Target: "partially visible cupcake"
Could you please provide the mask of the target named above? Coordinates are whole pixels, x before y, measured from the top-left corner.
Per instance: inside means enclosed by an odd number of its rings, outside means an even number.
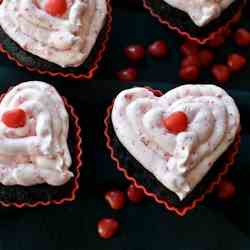
[[[4,0],[0,7],[0,35],[2,48],[9,56],[9,58],[15,60],[19,64],[24,66],[29,69],[34,70],[40,73],[48,73],[55,75],[67,76],[77,78],[90,78],[96,68],[105,49],[111,24],[110,7],[109,0],[22,0],[18,1],[8,0]]]
[[[215,186],[233,163],[239,148],[240,115],[235,103],[231,97],[222,89],[213,85],[184,85],[159,96],[154,95],[158,93],[145,88],[134,88],[122,91],[116,98],[113,105],[109,107],[105,122],[105,134],[107,141],[107,145],[111,152],[111,157],[116,162],[118,169],[122,171],[127,178],[143,189],[146,194],[152,197],[159,203],[163,204],[169,209],[183,215],[196,206]]]
[[[246,2],[245,0],[202,0],[204,1],[196,0],[144,0],[144,7],[149,10],[151,14],[159,20],[163,24],[176,31],[187,38],[195,41],[201,44],[205,44],[209,40],[213,39],[216,34],[222,34],[228,30],[231,26],[234,23],[239,19],[242,13],[242,10]]]
[[[78,188],[79,170],[81,166],[81,145],[79,121],[72,106],[64,99],[60,96],[53,86],[42,82],[32,81],[19,84],[8,92],[2,95],[2,99],[0,105],[0,204],[4,206],[14,206],[18,207],[56,204],[60,204],[66,201],[72,201]]]

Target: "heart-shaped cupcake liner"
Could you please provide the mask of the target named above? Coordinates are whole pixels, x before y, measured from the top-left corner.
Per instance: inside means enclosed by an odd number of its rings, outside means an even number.
[[[4,32],[0,26],[0,52],[6,55],[8,59],[12,61],[18,66],[26,69],[32,72],[35,72],[44,75],[49,75],[52,77],[61,76],[59,77],[69,78],[77,80],[87,80],[92,79],[98,69],[102,59],[105,54],[111,31],[112,21],[112,11],[111,0],[106,0],[107,4],[107,14],[105,24],[101,31],[93,48],[90,54],[85,62],[81,65],[75,68],[74,67],[64,68],[40,58],[24,50]]]
[[[5,186],[0,183],[0,205],[7,208],[7,207],[26,208],[26,207],[33,208],[38,206],[59,205],[72,201],[76,199],[76,194],[79,188],[80,170],[83,164],[82,161],[82,144],[81,131],[79,119],[73,107],[69,103],[65,97],[63,97],[64,104],[69,115],[70,123],[68,139],[69,148],[72,159],[72,165],[69,170],[73,172],[74,176],[70,181],[63,185],[58,187],[48,186],[50,185],[44,184],[36,185],[28,187],[18,186]],[[2,100],[5,94],[0,95],[0,100]]]
[[[200,27],[196,26],[188,15],[183,12],[172,7],[166,3],[162,0],[143,0],[143,5],[145,9],[149,11],[149,13],[161,23],[172,30],[176,31],[180,35],[189,40],[191,40],[199,44],[206,44],[210,40],[214,39],[218,35],[222,35],[232,27],[236,23],[241,19],[243,9],[246,3],[246,0],[235,1],[228,9],[224,11],[220,18],[211,22],[211,23],[204,27]]]
[[[128,180],[133,182],[135,186],[142,189],[147,196],[153,198],[153,200],[162,205],[167,209],[181,216],[185,215],[203,201],[207,195],[213,191],[215,187],[227,173],[232,165],[234,164],[236,156],[239,150],[240,142],[240,131],[238,131],[234,142],[222,156],[218,159],[214,165],[203,179],[187,197],[182,201],[179,200],[175,194],[166,188],[148,171],[132,156],[120,142],[115,133],[111,121],[111,115],[113,104],[108,107],[104,122],[104,133],[106,140],[106,145],[110,153],[111,158],[115,163],[118,170],[121,171]],[[150,90],[157,96],[161,96],[162,94],[159,90]]]

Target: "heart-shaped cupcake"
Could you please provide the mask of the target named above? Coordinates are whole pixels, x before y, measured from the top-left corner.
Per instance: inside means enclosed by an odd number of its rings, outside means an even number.
[[[8,39],[3,42],[3,49],[7,50],[15,59],[25,66],[30,66],[41,71],[46,70],[54,72],[62,71],[61,67],[71,70],[67,73],[74,73],[74,69],[86,62],[90,55],[97,41],[98,37],[104,26],[108,11],[106,0],[96,0],[92,1],[86,0],[22,0],[19,1],[7,0],[0,5],[0,25],[5,34],[20,46],[24,52],[30,53],[40,58],[34,58],[37,65],[29,65],[24,57],[25,53],[19,56],[11,53],[13,49]],[[105,40],[100,42],[100,50],[97,55],[92,58],[92,64],[97,58],[95,57],[100,57],[99,52],[104,50],[101,42],[106,43],[106,35]]]
[[[0,202],[20,205],[19,199],[23,198],[22,203],[31,202],[33,206],[36,202],[54,203],[53,200],[59,203],[65,199],[73,199],[75,192],[78,187],[77,180],[79,177],[79,168],[81,164],[80,154],[81,155],[78,119],[75,115],[72,107],[60,97],[54,87],[45,83],[33,81],[20,84],[9,91],[2,99],[0,105],[0,190]],[[8,192],[22,193],[19,198],[12,194],[10,200],[2,195],[4,190]],[[73,134],[71,139],[75,145],[69,145],[72,143],[68,140],[69,128],[71,129]],[[62,191],[64,187],[66,191]],[[43,194],[41,198],[41,190]]]
[[[216,161],[225,153],[234,142],[240,126],[240,117],[239,112],[232,98],[222,89],[213,85],[184,85],[168,92],[160,97],[155,96],[153,92],[145,88],[134,88],[122,91],[116,98],[113,105],[111,119],[113,123],[106,123],[106,135],[108,139],[108,145],[113,151],[119,161],[122,151],[121,147],[113,146],[115,141],[110,136],[109,131],[112,126],[113,134],[128,154],[133,157],[135,162],[145,169],[166,189],[177,195],[180,202],[185,201],[192,194],[196,187],[211,170]],[[130,161],[129,159],[125,160],[122,156],[124,165]]]
[[[143,0],[146,9],[163,24],[176,31],[187,38],[197,42],[197,43],[204,44],[218,34],[222,35],[236,22],[240,19],[243,7],[247,1],[243,0],[220,0],[216,1],[212,0],[206,0],[202,1],[198,0],[188,0],[190,1],[182,0]]]

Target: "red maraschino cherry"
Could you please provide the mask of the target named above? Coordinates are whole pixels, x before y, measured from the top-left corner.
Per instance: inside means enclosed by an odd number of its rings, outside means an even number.
[[[127,194],[128,198],[131,202],[137,204],[135,203],[139,203],[142,202],[145,197],[145,195],[142,189],[137,188],[134,184],[132,184],[128,187]]]
[[[117,190],[113,190],[108,192],[105,194],[105,199],[109,204],[112,209],[117,210],[122,209],[124,207],[126,198],[125,199],[125,194],[121,191]]]
[[[65,0],[47,0],[45,4],[45,6],[44,8],[47,13],[53,16],[62,16],[67,10],[67,1]]]
[[[183,112],[182,111],[178,111],[171,114],[171,115],[163,119],[164,124],[168,131],[175,134],[185,131],[188,125],[188,119],[187,115]]]
[[[26,123],[26,114],[24,110],[20,109],[12,109],[14,110],[6,111],[2,116],[2,121],[7,127],[12,128],[17,128],[24,127]]]
[[[99,221],[97,227],[98,233],[102,239],[108,239],[112,237],[118,232],[119,228],[119,224],[115,219],[111,218],[104,218]]]

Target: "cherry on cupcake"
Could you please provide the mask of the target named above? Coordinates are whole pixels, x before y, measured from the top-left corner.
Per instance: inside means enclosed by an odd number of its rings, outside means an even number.
[[[215,79],[220,82],[224,83],[228,81],[230,78],[230,70],[228,66],[221,64],[218,64],[214,65],[212,69],[212,73]]]
[[[197,55],[199,50],[198,47],[198,45],[193,42],[189,41],[184,42],[181,46],[180,49],[181,54],[186,57],[192,55]]]
[[[117,78],[122,81],[133,81],[137,79],[137,70],[134,68],[130,67],[119,71],[117,74]]]
[[[221,200],[228,200],[235,196],[236,192],[236,188],[232,181],[229,180],[229,179],[225,179],[221,181],[217,187],[217,191],[216,193],[217,197]]]
[[[167,130],[172,133],[177,134],[181,132],[185,131],[188,125],[188,119],[187,115],[183,112],[182,111],[178,111],[173,113],[167,117],[163,119],[164,124]]]
[[[202,49],[199,53],[199,57],[200,65],[202,68],[206,68],[210,66],[214,60],[214,54],[211,50],[207,49]]]
[[[142,189],[137,188],[134,184],[132,184],[128,187],[127,192],[127,194],[128,198],[131,202],[136,204],[139,203],[143,201],[145,197],[145,195]]]
[[[49,14],[53,16],[62,16],[67,10],[67,1],[65,0],[47,0],[44,7],[45,11]]]
[[[231,71],[235,72],[240,70],[245,66],[247,62],[245,57],[239,54],[235,53],[234,53],[230,55],[229,54],[227,64]]]
[[[132,61],[137,62],[142,60],[145,56],[145,50],[143,46],[138,44],[133,44],[135,45],[130,45],[126,48],[124,49],[124,53],[129,60]]]
[[[126,198],[125,199],[125,194],[121,191],[117,190],[113,190],[108,192],[105,194],[105,199],[109,204],[112,209],[117,210],[122,209],[124,207]]]
[[[99,236],[104,239],[108,239],[112,237],[118,232],[119,228],[119,224],[115,219],[111,218],[103,218],[98,222],[97,229]]]
[[[163,58],[167,56],[169,51],[167,44],[164,40],[158,40],[149,45],[148,49],[148,53],[152,56],[156,58]]]
[[[194,65],[189,65],[191,66],[186,66],[181,68],[179,74],[180,78],[184,81],[196,81],[198,79],[200,72],[198,67]]]
[[[237,45],[241,47],[245,47],[250,45],[250,33],[247,29],[243,28],[239,28],[235,33],[234,36],[234,40]]]
[[[2,116],[2,121],[7,127],[12,128],[17,128],[24,127],[26,123],[26,114],[24,110],[20,109],[12,109],[14,110],[6,111]]]

